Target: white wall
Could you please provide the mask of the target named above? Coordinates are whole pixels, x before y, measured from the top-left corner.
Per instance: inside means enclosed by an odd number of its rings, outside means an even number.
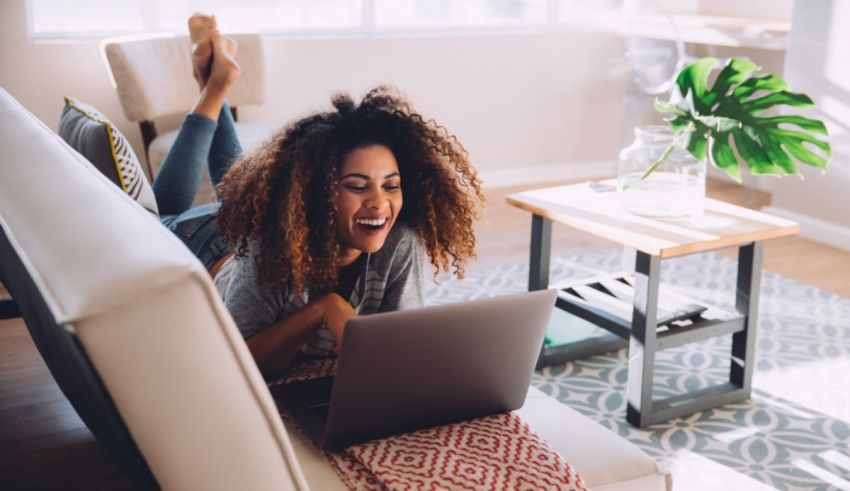
[[[378,39],[268,40],[268,94],[265,106],[240,108],[241,120],[282,124],[308,112],[329,107],[329,95],[341,89],[360,97],[370,86],[385,82],[399,86],[422,112],[444,124],[463,141],[480,171],[491,185],[519,182],[524,176],[539,180],[563,178],[592,172],[584,162],[615,159],[618,149],[625,145],[622,126],[623,98],[627,81],[621,40],[613,33],[555,32],[523,35]],[[95,106],[112,119],[137,150],[141,149],[138,126],[125,120],[115,92],[110,83],[97,43],[71,44],[31,44],[27,38],[24,0],[0,1],[0,84],[46,124],[55,128],[62,108],[62,95],[73,95]]]
[[[850,0],[808,0],[795,2],[791,37],[787,55],[785,77],[794,89],[811,95],[821,110],[815,116],[824,118],[830,132],[833,157],[826,174],[809,168],[803,169],[804,180],[793,178],[785,178],[775,183],[772,205],[769,211],[797,220],[802,224],[800,234],[850,251],[850,62]]]

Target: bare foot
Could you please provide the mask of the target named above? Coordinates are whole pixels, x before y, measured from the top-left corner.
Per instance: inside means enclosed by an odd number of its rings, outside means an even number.
[[[210,74],[213,49],[211,42],[211,33],[217,29],[217,22],[214,16],[197,13],[191,16],[187,22],[189,30],[192,47],[193,74],[201,89],[205,86]]]
[[[235,56],[238,48],[237,43],[231,38],[222,35],[215,29],[211,34],[211,43],[213,52],[210,73],[208,80],[208,85],[213,85],[219,89],[227,89],[241,74],[241,70],[238,64],[235,60]]]
[[[217,121],[231,84],[241,75],[240,67],[234,58],[237,46],[235,41],[220,34],[217,30],[213,30],[210,35],[210,43],[212,51],[209,76],[202,89],[198,100],[192,109],[192,113],[203,115],[214,121]]]

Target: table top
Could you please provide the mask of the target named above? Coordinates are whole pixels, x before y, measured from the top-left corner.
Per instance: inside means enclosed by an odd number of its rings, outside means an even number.
[[[686,219],[657,220],[633,215],[622,208],[619,195],[616,191],[598,192],[591,188],[588,183],[583,183],[528,191],[507,196],[506,201],[511,205],[548,219],[655,256],[672,257],[796,234],[800,226],[795,222],[746,208],[706,198],[703,216]],[[612,180],[603,182],[607,184],[617,184]]]

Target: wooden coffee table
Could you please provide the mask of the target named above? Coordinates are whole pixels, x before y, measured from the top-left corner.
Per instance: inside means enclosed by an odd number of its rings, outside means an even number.
[[[750,397],[753,369],[763,240],[795,234],[800,229],[797,223],[709,198],[705,200],[705,213],[702,217],[680,220],[654,220],[633,215],[623,210],[616,191],[598,191],[611,188],[616,183],[612,180],[534,190],[511,195],[506,198],[509,204],[532,213],[529,290],[548,289],[552,223],[557,222],[637,250],[634,271],[557,285],[560,290],[556,306],[591,322],[608,331],[606,336],[558,346],[543,346],[537,367],[560,363],[628,346],[627,421],[641,427]],[[738,247],[738,264],[735,312],[727,312],[675,294],[658,295],[661,260],[725,247]],[[731,364],[728,382],[697,391],[653,402],[652,383],[656,351],[732,333]]]

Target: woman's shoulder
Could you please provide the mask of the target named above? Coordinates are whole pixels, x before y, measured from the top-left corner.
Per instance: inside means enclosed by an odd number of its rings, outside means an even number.
[[[419,250],[423,248],[421,236],[412,226],[405,222],[398,222],[393,225],[381,250],[393,251],[400,249]]]
[[[399,271],[408,268],[411,264],[421,262],[425,254],[424,244],[418,232],[407,223],[399,222],[394,225],[387,237],[381,249],[371,255],[370,266],[374,271],[383,271],[391,276]]]
[[[288,283],[284,280],[284,286],[271,290],[261,286],[258,276],[257,255],[257,245],[253,244],[242,254],[235,255],[227,261],[233,263],[228,265],[228,277],[225,282],[235,288],[252,290],[276,297],[286,297],[289,292],[286,286]]]

